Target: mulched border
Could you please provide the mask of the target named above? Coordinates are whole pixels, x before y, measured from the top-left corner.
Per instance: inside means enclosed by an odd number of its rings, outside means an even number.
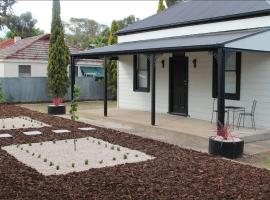
[[[0,139],[0,147],[12,144],[32,143],[57,139],[72,139],[76,134],[76,138],[91,136],[116,144],[141,151],[153,156],[157,158],[148,161],[98,169],[92,169],[83,172],[54,176],[44,176],[33,169],[16,160],[16,159],[4,151],[0,149],[0,199],[137,199],[135,200],[181,199],[270,199],[270,171],[240,164],[208,155],[208,154],[185,149],[172,145],[161,142],[132,135],[114,130],[97,127],[95,131],[80,131],[76,128],[81,127],[90,126],[80,122],[73,122],[67,119],[48,115],[28,110],[28,109],[12,105],[0,105],[0,118],[22,116],[27,116],[53,126],[36,129],[43,132],[43,135],[28,137],[23,135],[22,132],[30,129],[19,129],[11,131],[0,131],[0,133],[9,133],[15,137],[11,139]],[[74,134],[55,134],[50,131],[58,128],[72,130]]]

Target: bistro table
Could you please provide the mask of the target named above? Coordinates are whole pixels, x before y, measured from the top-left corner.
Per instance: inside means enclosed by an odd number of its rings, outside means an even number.
[[[231,111],[233,114],[233,123],[232,121],[233,125],[233,129],[234,128],[235,114],[235,112],[245,112],[245,107],[231,106],[225,106],[225,110],[227,110],[228,114],[227,112],[228,116],[228,124],[230,122],[229,117]]]

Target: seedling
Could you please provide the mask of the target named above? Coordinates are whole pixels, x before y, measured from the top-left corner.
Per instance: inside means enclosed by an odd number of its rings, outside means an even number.
[[[23,147],[21,147],[21,150],[23,150]]]
[[[116,161],[116,158],[114,156],[112,160],[115,161]]]
[[[47,162],[47,158],[43,158],[45,159],[42,161]]]
[[[53,143],[54,144],[56,144],[56,140],[54,138]]]
[[[17,147],[18,149],[20,145],[19,144],[15,146]]]
[[[72,166],[73,169],[75,167],[75,163],[72,163],[71,167]]]
[[[127,159],[127,155],[125,153],[123,157],[125,159]]]
[[[103,162],[103,160],[100,160],[99,163],[102,164]]]
[[[25,127],[25,124],[22,124],[22,127]]]
[[[36,153],[32,153],[32,156],[36,155],[34,154]]]
[[[53,162],[50,162],[49,166],[53,166],[54,165]]]
[[[138,157],[137,153],[135,156],[136,157]]]
[[[39,153],[38,158],[41,158],[41,155]]]
[[[85,160],[84,164],[87,165],[89,164],[89,161],[87,160]]]
[[[65,144],[66,143],[69,141],[65,140]]]
[[[111,150],[114,150],[114,146],[113,147],[112,145]]]
[[[57,170],[61,169],[60,168],[57,164],[56,169]]]
[[[27,144],[30,146],[32,146],[32,143]]]
[[[120,151],[120,147],[117,147],[117,151]]]
[[[92,140],[92,143],[95,143],[95,140]]]
[[[107,146],[109,145],[105,144],[105,148],[107,148]]]
[[[99,140],[98,142],[99,146],[101,143]]]
[[[43,144],[41,141],[40,143],[41,147]]]
[[[15,128],[15,125],[12,125],[13,128]]]
[[[89,140],[89,138],[86,138],[86,140]]]
[[[29,150],[26,150],[26,153],[29,153]]]

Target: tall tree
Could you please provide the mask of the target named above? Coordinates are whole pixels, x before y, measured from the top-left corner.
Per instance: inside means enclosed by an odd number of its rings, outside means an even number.
[[[49,48],[48,73],[48,85],[49,95],[56,99],[61,99],[65,96],[67,92],[68,82],[67,68],[69,61],[69,49],[65,43],[64,36],[64,30],[61,19],[60,14],[60,0],[53,0],[52,18],[51,29],[50,41]]]
[[[115,100],[117,96],[117,61],[113,60],[110,60],[108,64],[108,89],[111,91],[112,95],[112,96]],[[110,32],[110,36],[108,42],[109,45],[112,45],[117,43],[118,41],[116,34],[116,33],[119,29],[119,25],[117,21],[114,20],[112,23]]]
[[[130,16],[123,18],[125,19],[119,20],[117,21],[119,30],[129,25],[134,23],[135,22],[139,20],[139,19],[134,16],[135,15],[130,15]]]
[[[5,19],[8,15],[9,16],[11,9],[12,6],[15,2],[15,0],[0,0],[0,30],[2,29],[4,24],[5,24]]]
[[[174,5],[178,2],[182,0],[165,0],[167,7],[170,7]]]
[[[29,12],[25,12],[27,13],[24,13],[19,16],[14,15],[7,17],[6,21],[6,25],[7,27],[10,31],[8,32],[6,36],[12,38],[16,36],[21,36],[22,38],[34,36],[39,35],[44,33],[45,32],[37,28],[35,28],[35,26],[37,22],[37,20],[33,18],[31,13]]]
[[[163,0],[159,0],[157,13],[161,12],[161,11],[165,10],[164,0],[163,2]]]
[[[106,25],[99,24],[98,22],[85,18],[71,18],[69,22],[65,24],[66,31],[67,33],[66,38],[68,43],[81,48],[84,49],[88,49],[90,45],[93,41],[98,35],[102,34],[102,32],[108,28]]]

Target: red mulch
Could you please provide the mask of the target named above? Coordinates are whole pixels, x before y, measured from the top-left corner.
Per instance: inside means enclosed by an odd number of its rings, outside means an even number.
[[[113,130],[101,128],[97,127],[97,131],[81,132],[75,129],[78,127],[87,126],[85,124],[47,115],[10,105],[0,105],[0,118],[6,117],[27,116],[52,125],[53,127],[39,128],[44,134],[40,136],[27,137],[22,134],[22,129],[11,131],[0,131],[0,133],[9,133],[13,135],[14,139],[0,139],[0,147],[12,144],[46,141],[56,139],[63,139],[72,138],[72,134],[60,135],[56,135],[51,132],[52,129],[59,128],[74,130],[77,137],[84,137],[88,135],[94,137],[102,139],[110,142],[141,151],[156,157],[156,159],[143,162],[98,169],[92,169],[82,172],[56,176],[44,176],[40,174],[35,170],[18,161],[13,157],[0,149],[0,199],[105,199],[116,200],[120,199],[151,200],[166,199],[170,200],[175,199],[262,199],[270,200],[270,171],[236,163],[211,156],[196,151],[183,149],[179,147]]]

